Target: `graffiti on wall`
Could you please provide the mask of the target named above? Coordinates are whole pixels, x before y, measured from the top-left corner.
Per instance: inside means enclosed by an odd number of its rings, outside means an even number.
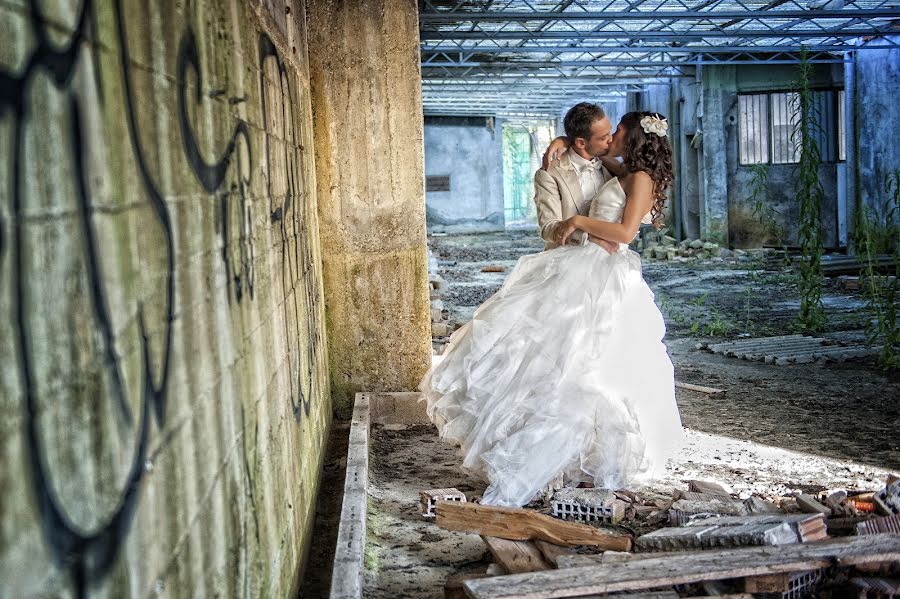
[[[0,68],[0,118],[11,115],[13,144],[10,175],[9,240],[4,238],[6,223],[0,221],[0,260],[9,260],[16,351],[24,404],[28,465],[45,541],[55,562],[69,573],[77,596],[85,596],[91,584],[105,576],[115,561],[130,528],[139,499],[152,420],[161,431],[166,424],[175,316],[176,246],[171,212],[142,140],[138,115],[139,97],[132,81],[130,49],[121,0],[113,3],[122,101],[114,103],[100,88],[98,46],[85,41],[98,35],[93,1],[83,0],[67,43],[61,46],[48,36],[50,28],[38,0],[30,0],[27,23],[35,42],[22,68],[13,73]],[[74,519],[57,487],[39,420],[46,388],[33,336],[37,315],[30,309],[37,279],[48,291],[59,281],[47,280],[32,258],[38,243],[24,226],[33,197],[25,191],[25,164],[28,159],[27,128],[45,117],[30,95],[36,79],[49,80],[67,106],[58,126],[65,153],[72,159],[71,180],[65,183],[74,195],[78,259],[89,308],[64,316],[74,321],[85,315],[94,334],[91,348],[103,368],[94,389],[113,403],[122,430],[131,437],[131,457],[118,480],[117,499],[94,527],[86,527]],[[217,200],[222,266],[226,274],[225,301],[233,306],[254,298],[254,252],[250,190],[254,172],[281,166],[287,182],[282,194],[272,188],[275,177],[266,175],[271,220],[281,242],[281,285],[285,346],[290,354],[290,408],[297,421],[310,414],[312,398],[319,394],[317,368],[322,359],[319,290],[310,224],[314,212],[304,174],[313,171],[302,146],[304,130],[291,75],[268,35],[259,34],[261,107],[267,129],[262,138],[265,166],[255,163],[249,124],[236,118],[231,134],[211,161],[204,157],[189,115],[189,102],[200,103],[202,88],[200,49],[189,25],[181,36],[175,69],[179,128],[183,144],[183,157],[203,191]],[[160,245],[162,288],[153,298],[130,298],[137,323],[134,340],[116,336],[110,303],[124,296],[114,290],[103,260],[118,250],[98,229],[96,206],[89,188],[93,171],[87,131],[96,120],[88,117],[97,111],[122,111],[127,127],[128,144],[140,185],[139,195],[153,218],[128,234],[135,237],[149,235]],[[100,106],[88,104],[74,78],[85,60],[91,61]],[[271,62],[277,71],[278,102],[268,102],[262,69]],[[138,347],[140,376],[129,378],[120,350],[124,346]],[[279,132],[268,132],[269,116],[277,111]],[[288,142],[271,148],[270,133]],[[194,77],[196,93],[189,98],[187,80]]]

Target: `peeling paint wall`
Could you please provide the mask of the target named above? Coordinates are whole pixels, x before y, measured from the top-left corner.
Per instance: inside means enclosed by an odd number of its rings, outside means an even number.
[[[855,130],[848,130],[848,145],[855,139],[857,144],[858,191],[851,190],[851,194],[857,194],[861,205],[875,207],[880,210],[887,198],[884,177],[900,169],[900,149],[897,142],[897,125],[900,121],[900,51],[894,48],[882,50],[866,50],[857,52],[855,71],[856,78],[857,126]],[[900,43],[900,36],[891,36],[892,44]],[[872,40],[869,44],[888,44],[883,40]]]
[[[303,6],[280,0],[49,2],[17,0],[0,5],[0,266],[0,488],[0,596],[88,596],[114,597],[288,596],[296,587],[311,528],[324,439],[331,413],[327,375],[321,264],[312,155],[312,126]]]
[[[417,3],[412,0],[318,0],[308,5],[310,69],[314,121],[319,214],[324,265],[326,306],[333,400],[338,411],[349,416],[355,391],[412,391],[429,367],[431,354],[426,243],[422,105]]]
[[[682,199],[683,230],[691,238],[696,231],[702,238],[737,247],[758,247],[763,244],[775,242],[771,225],[752,212],[755,199],[749,198],[753,170],[748,166],[739,164],[739,119],[738,92],[788,91],[795,84],[798,69],[793,66],[703,66],[701,73],[702,85],[681,81],[678,93],[682,107],[682,130],[685,137],[680,143],[682,150],[681,173],[688,183],[682,185]],[[785,228],[787,244],[797,244],[798,234],[799,204],[796,199],[796,182],[797,164],[774,164],[768,166],[768,196],[762,199],[764,205],[775,210],[777,223]],[[838,197],[840,185],[837,164],[822,163],[819,175],[826,195],[821,209],[821,221],[825,246],[838,246]],[[842,71],[839,65],[817,65],[811,83],[814,88],[841,88]],[[697,161],[690,145],[697,122],[701,122],[702,138]],[[700,90],[700,118],[696,113],[697,102],[693,97]],[[689,183],[698,180],[696,187]]]
[[[481,118],[426,117],[424,131],[425,177],[449,177],[449,191],[426,191],[427,229],[432,232],[471,232],[504,230],[503,162],[502,120]]]

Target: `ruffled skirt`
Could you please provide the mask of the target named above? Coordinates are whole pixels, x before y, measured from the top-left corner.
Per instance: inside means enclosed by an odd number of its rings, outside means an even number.
[[[595,486],[616,489],[651,479],[680,445],[682,429],[674,394],[674,369],[662,341],[665,330],[663,319],[641,274],[640,258],[624,245],[612,256],[595,243],[582,247],[566,247],[522,257],[500,290],[477,309],[472,320],[453,334],[441,360],[419,384],[428,414],[444,440],[460,445],[464,468],[490,482],[482,503],[521,507],[561,472],[571,481],[592,482]]]

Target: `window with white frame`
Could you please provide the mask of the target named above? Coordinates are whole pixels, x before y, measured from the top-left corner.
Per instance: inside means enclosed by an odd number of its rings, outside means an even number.
[[[741,165],[762,164],[790,164],[799,162],[800,145],[796,133],[800,118],[799,94],[791,92],[770,92],[739,95],[739,157]],[[845,160],[844,145],[845,132],[844,127],[843,90],[826,90],[813,92],[811,109],[814,115],[813,135],[818,143],[823,163]]]

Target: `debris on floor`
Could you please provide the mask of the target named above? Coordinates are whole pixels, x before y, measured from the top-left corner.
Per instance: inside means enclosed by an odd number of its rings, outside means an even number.
[[[696,344],[697,349],[704,349],[710,352],[751,361],[761,361],[769,364],[782,365],[810,363],[816,361],[827,361],[842,362],[849,359],[871,355],[878,352],[879,348],[855,344],[845,344],[822,338],[800,335],[788,335],[721,342],[700,342]]]
[[[894,507],[900,498],[900,482],[891,476],[882,490],[837,489],[814,496],[801,492],[772,501],[755,495],[741,500],[718,482],[688,479],[686,490],[676,488],[668,499],[646,498],[629,489],[561,488],[548,499],[540,494],[525,508],[510,508],[473,504],[454,494],[452,501],[442,501],[436,491],[422,492],[422,501],[436,499],[437,527],[480,535],[494,562],[485,571],[448,576],[444,596],[489,599],[505,597],[603,597],[627,591],[629,596],[654,597],[736,596],[767,599],[773,597],[796,599],[807,597],[890,596],[900,585],[894,577],[900,573],[900,515]],[[859,507],[878,498],[889,515],[880,516]],[[856,518],[855,528],[848,530],[843,520]],[[564,571],[568,568],[580,568],[576,576]]]

